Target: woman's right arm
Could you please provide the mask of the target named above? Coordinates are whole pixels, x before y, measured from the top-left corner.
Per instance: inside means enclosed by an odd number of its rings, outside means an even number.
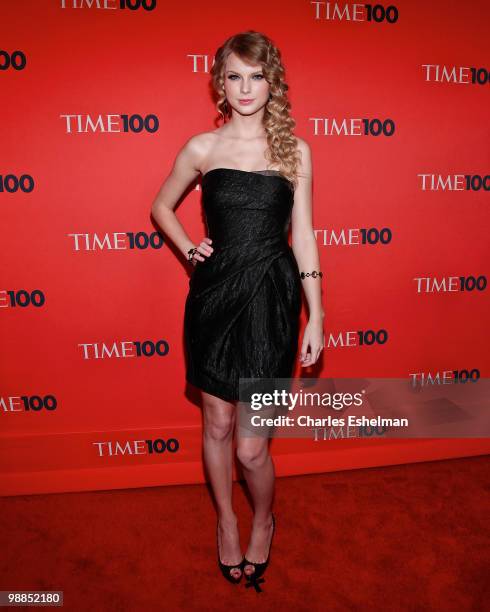
[[[163,231],[183,254],[188,259],[188,250],[197,246],[198,251],[193,257],[199,261],[204,261],[202,254],[211,255],[210,239],[205,238],[198,246],[193,242],[185,231],[174,211],[176,204],[189,184],[196,179],[199,173],[199,167],[204,151],[204,146],[202,137],[198,135],[190,138],[178,153],[171,171],[160,188],[152,204],[151,211],[153,217]]]

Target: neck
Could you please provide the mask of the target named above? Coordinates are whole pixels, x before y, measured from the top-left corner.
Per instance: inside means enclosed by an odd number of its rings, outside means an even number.
[[[242,115],[232,108],[232,116],[228,124],[228,131],[231,136],[245,140],[252,140],[266,137],[266,135],[263,124],[263,120],[264,110],[262,109],[252,115]]]

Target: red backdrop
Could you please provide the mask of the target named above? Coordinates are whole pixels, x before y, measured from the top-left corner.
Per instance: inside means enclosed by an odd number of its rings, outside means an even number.
[[[317,369],[296,370],[294,375],[405,377],[475,369],[481,377],[488,376],[488,292],[487,288],[489,177],[488,119],[489,93],[488,2],[402,1],[388,7],[301,0],[239,3],[139,1],[10,0],[2,3],[0,63],[2,94],[2,129],[0,201],[2,258],[0,289],[1,357],[1,487],[3,495],[203,481],[199,393],[185,383],[182,322],[189,277],[186,263],[158,231],[150,215],[150,206],[180,147],[191,135],[216,128],[208,86],[214,51],[229,36],[249,28],[268,34],[282,50],[297,133],[312,145],[314,170],[314,219],[324,276],[327,345]],[[488,453],[490,441],[484,439],[422,440],[351,439],[325,443],[302,440],[273,440],[278,475],[408,462]],[[205,235],[198,184],[191,186],[176,212],[193,241]],[[387,329],[388,341],[381,346],[334,345],[352,332]],[[452,278],[479,279],[477,289],[462,291]],[[363,243],[362,237],[369,229],[375,243]]]

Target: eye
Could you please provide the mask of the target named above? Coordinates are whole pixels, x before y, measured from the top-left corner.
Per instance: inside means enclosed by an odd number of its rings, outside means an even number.
[[[238,76],[240,75],[231,74],[227,76],[229,80],[235,80],[241,77]],[[262,80],[264,79],[264,75],[262,74],[258,74],[253,76],[253,78],[257,80]]]

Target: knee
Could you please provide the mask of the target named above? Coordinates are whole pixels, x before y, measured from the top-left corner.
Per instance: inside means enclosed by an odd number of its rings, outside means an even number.
[[[216,441],[225,441],[232,437],[234,424],[233,418],[229,416],[221,415],[206,419],[204,427],[204,433],[206,437]]]
[[[241,446],[239,445],[237,449],[237,456],[241,464],[246,468],[250,470],[256,469],[262,467],[267,460],[268,456],[268,452],[267,448],[250,448],[246,446]]]

